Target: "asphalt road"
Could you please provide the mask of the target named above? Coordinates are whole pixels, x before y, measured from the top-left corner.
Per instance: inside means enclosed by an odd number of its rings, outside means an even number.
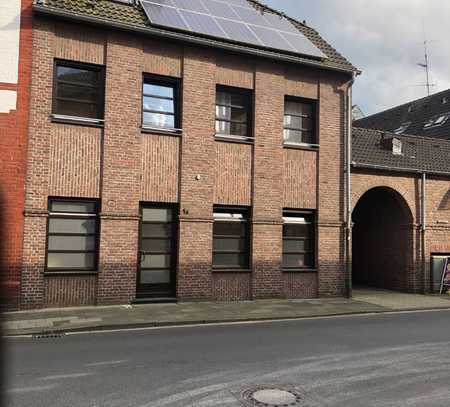
[[[234,407],[241,406],[238,399],[245,390],[264,385],[293,389],[299,392],[308,407],[331,406],[335,407],[372,406],[430,407],[450,405],[450,311],[348,317],[256,324],[191,327],[154,330],[80,334],[51,339],[9,338],[3,342],[6,358],[6,372],[4,384],[6,406],[48,407],[79,406],[143,407],[160,406],[221,406]]]

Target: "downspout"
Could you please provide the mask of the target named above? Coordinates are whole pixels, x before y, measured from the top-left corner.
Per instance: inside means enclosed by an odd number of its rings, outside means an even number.
[[[421,236],[422,242],[421,240],[422,254],[422,289],[424,294],[427,291],[426,286],[427,282],[426,273],[426,236],[427,226],[426,221],[427,223],[426,214],[426,183],[427,179],[426,177],[426,173],[422,173],[421,192]]]
[[[352,113],[352,87],[355,80],[355,74],[353,74],[352,79],[349,83],[349,86],[347,92],[347,99],[346,104],[347,108],[347,124],[346,133],[345,172],[345,237],[346,269],[347,277],[347,294],[348,298],[352,298],[352,213],[351,190],[351,173],[352,151],[352,124],[353,120]]]

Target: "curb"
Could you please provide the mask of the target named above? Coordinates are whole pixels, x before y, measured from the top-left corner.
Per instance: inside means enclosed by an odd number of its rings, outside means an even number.
[[[159,328],[167,328],[197,326],[255,323],[291,321],[319,319],[337,317],[373,315],[394,314],[402,314],[422,312],[450,311],[450,307],[435,307],[429,308],[392,309],[363,311],[357,311],[311,315],[276,317],[246,318],[218,319],[179,321],[170,321],[150,322],[123,324],[109,324],[81,327],[70,327],[40,330],[39,328],[26,330],[27,329],[20,330],[16,333],[3,331],[2,338],[23,337],[59,337],[68,334],[76,334],[112,331],[120,331]]]

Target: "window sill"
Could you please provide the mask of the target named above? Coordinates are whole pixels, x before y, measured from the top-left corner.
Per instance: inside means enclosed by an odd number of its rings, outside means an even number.
[[[320,146],[321,145],[316,144],[300,143],[285,143],[287,142],[283,143],[283,147],[287,149],[296,149],[314,151],[318,151]]]
[[[283,273],[287,273],[306,274],[313,274],[318,272],[318,270],[314,268],[293,268],[291,269],[287,268],[283,268],[282,271]]]
[[[51,114],[50,117],[52,122],[59,123],[69,124],[80,125],[95,127],[104,127],[104,119],[97,119],[81,117],[61,115],[57,114]]]
[[[231,268],[219,268],[213,267],[212,270],[213,273],[222,274],[230,274],[234,273],[239,274],[249,274],[253,271],[251,269]]]
[[[99,271],[95,270],[90,271],[88,270],[51,270],[53,271],[46,270],[43,274],[45,275],[43,276],[63,275],[97,275]]]
[[[215,134],[214,137],[216,141],[223,142],[228,142],[242,144],[254,144],[254,139],[249,137],[242,137],[238,136],[226,135]]]
[[[182,136],[183,130],[181,129],[167,129],[159,128],[147,127],[143,126],[141,129],[141,132],[144,133],[148,134],[165,135],[178,137]]]

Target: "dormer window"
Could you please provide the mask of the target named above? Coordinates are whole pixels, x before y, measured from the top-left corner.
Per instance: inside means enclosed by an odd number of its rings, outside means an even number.
[[[411,124],[411,122],[406,122],[404,123],[403,123],[396,129],[392,131],[396,134],[402,134],[408,129]]]
[[[424,128],[424,129],[428,129],[441,126],[445,124],[448,120],[450,117],[450,112],[447,113],[438,115],[437,115],[433,117],[427,122],[425,123]]]

